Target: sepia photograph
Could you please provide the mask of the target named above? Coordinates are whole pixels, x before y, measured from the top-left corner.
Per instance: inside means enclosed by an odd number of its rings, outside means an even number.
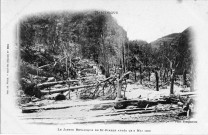
[[[162,0],[154,1],[114,0],[116,1],[92,0],[86,1],[46,0],[28,1],[2,0],[1,2],[4,11],[1,15],[2,22],[1,27],[1,56],[1,110],[2,133],[25,133],[42,134],[46,133],[71,134],[193,134],[206,134],[207,119],[205,115],[208,111],[205,98],[207,93],[204,88],[208,80],[204,77],[207,72],[206,63],[201,57],[205,59],[207,54],[203,55],[206,49],[199,52],[199,47],[204,48],[200,41],[206,39],[204,32],[200,38],[199,33],[205,31],[208,11],[205,7],[208,2],[198,0],[188,1],[178,0],[168,1]],[[202,44],[207,44],[206,40]]]

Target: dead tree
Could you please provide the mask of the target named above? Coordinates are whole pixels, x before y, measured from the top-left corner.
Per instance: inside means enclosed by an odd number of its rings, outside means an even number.
[[[193,75],[195,75],[194,71],[195,73],[194,68],[192,64],[191,68],[190,77],[191,75],[190,80],[190,91],[193,92],[194,90],[194,80],[195,76]]]
[[[174,94],[174,82],[175,74],[175,70],[172,70],[171,78],[170,79],[171,83],[170,90],[170,94]]]
[[[151,79],[151,71],[149,67],[148,72],[148,81],[152,80]]]
[[[135,83],[137,80],[136,68],[134,69],[134,73]]]
[[[163,81],[166,82],[167,81],[168,71],[165,67],[163,77]]]
[[[118,77],[117,84],[117,99],[118,99],[122,98],[121,94],[122,86],[122,82],[125,77],[131,73],[130,71],[128,72],[127,72],[124,74],[119,78]],[[121,71],[120,72],[121,74]]]
[[[156,67],[154,70],[156,82],[156,91],[159,91],[159,80],[158,71]]]
[[[140,65],[140,71],[139,69],[140,73],[140,84],[142,84],[142,65]]]
[[[186,74],[187,74],[186,69],[184,69],[183,74],[183,85],[187,85]]]
[[[177,68],[179,64],[179,61],[176,65],[176,61],[172,61],[165,56],[169,62],[170,64],[170,70],[171,74],[170,79],[171,84],[170,89],[170,94],[174,94],[174,87],[175,75],[176,71],[175,71]]]

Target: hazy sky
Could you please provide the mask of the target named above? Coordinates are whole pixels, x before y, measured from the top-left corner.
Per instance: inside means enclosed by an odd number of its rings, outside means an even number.
[[[118,15],[114,15],[114,16],[118,21],[119,24],[124,27],[128,34],[129,39],[141,39],[145,40],[149,42],[168,34],[182,31],[193,24],[193,19],[188,13],[185,7],[177,2],[176,1],[172,2],[167,2],[163,1],[165,2],[135,2],[125,3],[126,7],[125,6],[125,11],[121,10],[120,10]]]
[[[86,1],[76,0],[73,1],[69,0],[16,0],[2,0],[3,11],[8,13],[6,14],[2,14],[3,20],[2,27],[9,27],[9,23],[12,21],[18,21],[18,19],[26,14],[48,11],[47,12],[53,11],[64,10],[73,10],[96,9],[112,11],[116,11],[119,13],[113,15],[121,26],[127,31],[127,35],[130,40],[139,39],[145,40],[148,42],[150,42],[165,35],[177,32],[181,32],[188,27],[195,24],[200,18],[199,14],[200,10],[207,11],[208,6],[207,2],[203,1],[190,0],[189,2],[184,2],[181,0],[151,0],[147,1],[143,0],[84,0]]]
[[[150,42],[156,39],[169,34],[174,33],[181,32],[187,28],[187,27],[198,24],[198,21],[203,18],[199,13],[208,11],[208,2],[203,1],[204,3],[203,4],[197,1],[181,2],[174,0],[173,1],[167,0],[168,1],[163,0],[157,1],[158,0],[152,1],[132,1],[130,2],[128,1],[121,3],[118,6],[121,8],[118,8],[119,14],[113,16],[117,19],[119,24],[127,31],[129,39],[133,40],[134,39],[142,39],[147,41]]]

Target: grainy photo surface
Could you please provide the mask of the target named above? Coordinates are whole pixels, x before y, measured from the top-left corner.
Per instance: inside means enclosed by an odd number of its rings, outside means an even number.
[[[198,38],[196,24],[198,23],[194,15],[190,13],[191,9],[195,9],[194,4],[202,4],[197,1],[191,1],[187,3],[183,1],[162,2],[128,1],[116,1],[107,3],[108,7],[103,7],[104,1],[89,1],[89,7],[86,7],[86,2],[66,1],[47,1],[40,3],[29,1],[25,3],[11,1],[9,2],[3,1],[4,7],[10,3],[17,3],[17,10],[13,11],[15,16],[10,21],[6,18],[1,29],[8,36],[2,39],[5,44],[4,67],[3,88],[1,101],[2,105],[1,109],[3,118],[0,122],[6,122],[3,128],[4,133],[42,133],[105,134],[178,133],[182,134],[191,133],[188,129],[195,128],[192,133],[205,133],[204,128],[200,129],[198,124],[203,115],[199,111],[208,112],[200,109],[202,98],[199,98],[201,92],[199,80],[199,54],[197,47]],[[7,18],[9,13],[4,12],[3,17]],[[14,24],[9,29],[9,23]],[[50,130],[43,130],[48,126]],[[186,129],[177,131],[181,127]],[[161,130],[156,129],[160,125]],[[163,125],[168,129],[162,129]],[[172,126],[174,131],[170,133]],[[187,8],[189,4],[192,8]],[[12,122],[11,127],[8,125]]]

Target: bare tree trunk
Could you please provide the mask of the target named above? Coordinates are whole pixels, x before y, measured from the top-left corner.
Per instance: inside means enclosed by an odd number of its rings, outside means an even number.
[[[167,72],[166,68],[165,68],[163,76],[163,81],[166,82],[167,80]]]
[[[187,85],[186,74],[186,72],[187,74],[186,69],[184,69],[183,74],[183,85]]]
[[[140,84],[142,84],[142,66],[140,64]]]
[[[66,67],[67,79],[69,77],[68,68],[68,61],[67,63],[68,59],[66,56],[66,62],[65,60]]]
[[[117,99],[121,98],[121,93],[122,85],[122,81],[120,81],[121,75],[122,77],[122,69],[120,69],[119,72],[119,77],[117,81]]]
[[[69,59],[70,63],[69,62],[69,67],[73,66],[72,65],[72,60],[70,59],[72,59],[70,55]]]
[[[125,59],[125,46],[126,45],[122,44],[122,69],[124,74],[126,72]]]
[[[104,70],[106,70],[105,75],[107,79],[110,75],[109,70],[109,65],[106,61],[106,67],[105,65],[106,69]]]
[[[121,92],[122,86],[122,82],[118,81],[117,84],[117,97],[118,99],[121,98]]]
[[[135,83],[137,81],[136,70],[135,68],[134,72],[135,78]]]
[[[120,76],[117,81],[117,98],[118,100],[121,99],[121,94],[122,86],[122,82],[125,77],[131,73],[131,72],[124,73],[122,76],[122,72],[123,73],[121,68],[120,72]]]
[[[156,91],[159,91],[159,78],[158,73],[159,72],[155,71],[156,84]]]
[[[69,65],[70,70],[71,71],[67,70],[68,71],[67,74],[68,78],[70,75],[70,78],[73,78],[74,77],[72,69],[72,65],[71,56],[69,58]]]
[[[161,82],[163,80],[163,76],[162,73],[163,67],[159,72],[160,76],[159,75]]]
[[[171,83],[170,90],[170,94],[174,94],[174,85],[175,75],[175,71],[173,70],[171,70],[172,72],[170,79]]]
[[[149,68],[149,75],[148,73],[149,77],[148,78],[150,82],[151,72]]]
[[[194,76],[192,71],[191,71],[190,84],[190,91],[193,92],[194,90]]]
[[[101,35],[102,41],[102,54],[104,59],[103,63],[104,63],[103,67],[104,65],[105,75],[108,79],[109,75],[109,70],[107,66],[108,66],[106,54],[106,48],[104,40],[105,40],[104,35]]]

